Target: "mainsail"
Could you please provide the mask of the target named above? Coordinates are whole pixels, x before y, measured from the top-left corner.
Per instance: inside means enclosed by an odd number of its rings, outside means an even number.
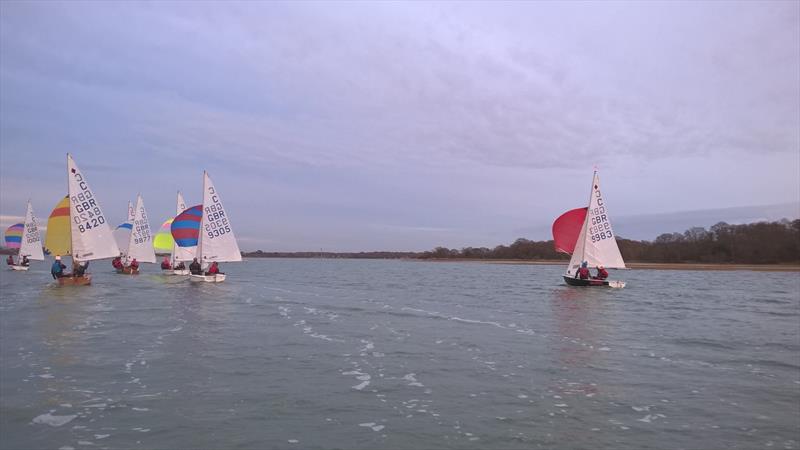
[[[119,256],[119,249],[114,239],[110,228],[99,204],[85,177],[69,154],[67,160],[69,195],[70,202],[69,209],[69,216],[70,220],[72,256],[79,261],[88,261]]]
[[[203,211],[197,253],[202,262],[237,262],[242,260],[241,253],[232,229],[229,217],[222,204],[221,199],[208,174],[204,172],[203,195]]]
[[[30,201],[28,200],[26,216],[19,254],[20,257],[27,256],[33,260],[44,260],[41,238],[38,226],[38,222],[36,218]]]
[[[587,262],[588,267],[593,268],[601,265],[607,268],[625,268],[609,218],[608,210],[600,189],[599,176],[595,170],[588,208],[581,208],[569,211],[558,218],[553,226],[554,239],[556,250],[573,254],[567,269],[567,275],[572,276],[583,261]],[[572,249],[564,241],[575,235],[576,221],[581,215],[580,211],[585,211],[583,220]]]
[[[155,263],[156,259],[152,243],[152,237],[148,218],[141,195],[138,195],[134,214],[132,230],[129,237],[126,254],[126,260],[129,261],[135,258],[139,262]]]

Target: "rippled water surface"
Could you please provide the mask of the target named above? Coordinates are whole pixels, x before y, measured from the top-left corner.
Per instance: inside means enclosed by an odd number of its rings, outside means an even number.
[[[632,271],[611,274],[629,281],[625,290],[573,288],[562,285],[562,267],[389,261],[268,259],[225,265],[226,283],[194,285],[180,278],[160,276],[152,265],[137,277],[112,274],[109,262],[93,262],[94,285],[87,287],[55,288],[44,263],[36,263],[29,273],[0,270],[0,447],[5,449],[194,448],[354,448],[358,449],[485,448],[602,448],[633,449],[800,448],[800,275],[796,273]]]

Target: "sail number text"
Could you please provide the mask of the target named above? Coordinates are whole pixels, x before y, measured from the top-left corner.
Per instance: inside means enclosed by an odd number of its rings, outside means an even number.
[[[589,209],[590,219],[590,225],[588,230],[592,243],[603,241],[601,240],[610,239],[614,237],[612,233],[610,223],[608,219],[601,193],[599,190],[595,190],[594,193],[596,200],[597,207]]]
[[[35,222],[27,222],[25,225],[25,238],[27,243],[30,244],[39,242],[39,235],[37,226]]]
[[[209,186],[208,191],[211,197],[212,204],[204,207],[204,231],[210,240],[214,238],[232,232],[224,210],[221,204],[213,186]]]
[[[141,218],[140,220],[134,220],[133,227],[133,235],[135,244],[139,244],[144,243],[150,241],[151,237],[150,229],[149,224],[146,213],[143,207],[140,208]]]
[[[105,223],[106,221],[102,213],[86,183],[83,179],[81,174],[77,172],[73,175],[80,190],[78,194],[70,197],[71,204],[74,208],[73,220],[81,233]]]

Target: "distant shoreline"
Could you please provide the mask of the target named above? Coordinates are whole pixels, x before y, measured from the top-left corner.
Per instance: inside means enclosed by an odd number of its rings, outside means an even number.
[[[743,270],[773,272],[800,272],[800,265],[794,264],[735,264],[713,263],[657,263],[635,262],[626,262],[626,266],[630,269],[639,270],[667,270],[728,271]],[[473,259],[426,259],[420,261],[447,262],[470,262],[496,264],[525,265],[561,265],[566,266],[569,261],[557,260],[503,260]]]
[[[636,270],[681,270],[704,271],[750,271],[773,272],[800,272],[800,264],[744,264],[722,263],[660,263],[638,262],[626,262],[627,269]],[[459,263],[473,263],[519,265],[548,265],[567,266],[568,260],[533,260],[499,259],[446,258],[423,258],[405,257],[401,258],[371,257],[350,257],[340,256],[336,257],[322,256],[263,256],[243,255],[247,258],[260,259],[337,259],[360,260],[394,260],[414,262]]]

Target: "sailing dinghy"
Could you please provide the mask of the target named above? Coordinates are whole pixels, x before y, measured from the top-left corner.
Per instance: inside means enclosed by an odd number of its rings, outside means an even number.
[[[45,246],[52,255],[72,255],[74,269],[81,263],[118,256],[120,252],[106,219],[98,202],[85,177],[69,154],[67,154],[68,196],[60,201],[49,217]],[[91,275],[84,274],[79,276],[64,276],[57,279],[59,285],[88,285],[91,281]]]
[[[573,255],[563,279],[569,286],[605,286],[619,288],[625,287],[625,281],[613,281],[597,279],[578,279],[578,270],[582,263],[586,261],[588,269],[596,269],[599,265],[608,268],[626,269],[625,264],[620,252],[612,229],[606,204],[600,189],[598,174],[596,170],[594,174],[588,207],[570,210],[557,218],[553,225],[553,237],[556,251]]]
[[[117,273],[130,274],[139,274],[139,267],[130,266],[130,262],[135,259],[140,263],[155,263],[156,259],[152,243],[152,236],[150,230],[149,220],[146,211],[143,200],[140,194],[138,195],[133,217],[131,230],[127,244],[123,253],[124,266],[117,269]]]
[[[195,256],[196,247],[182,247],[178,246],[171,234],[171,226],[175,218],[172,218],[165,221],[156,235],[153,242],[153,246],[157,250],[170,252],[169,267],[162,267],[162,274],[167,275],[190,275],[189,269],[176,269],[176,266],[187,261],[191,261]],[[182,195],[178,190],[176,202],[176,215],[179,215],[186,210],[186,205]]]
[[[171,226],[172,235],[179,247],[191,247],[196,246],[196,255],[204,268],[214,262],[240,262],[242,258],[228,215],[223,206],[218,192],[215,188],[208,174],[204,171],[203,192],[203,204],[187,209],[177,216]],[[226,278],[225,273],[211,274],[205,271],[205,274],[190,274],[190,280],[194,282],[223,282]]]
[[[11,265],[10,268],[15,271],[27,271],[30,266],[21,264],[22,257],[26,257],[30,260],[36,260],[43,261],[44,257],[41,239],[38,226],[38,222],[34,214],[30,199],[27,204],[27,208],[25,222],[13,225],[7,229],[5,235],[6,247],[19,249],[18,256],[20,260],[17,264]]]

